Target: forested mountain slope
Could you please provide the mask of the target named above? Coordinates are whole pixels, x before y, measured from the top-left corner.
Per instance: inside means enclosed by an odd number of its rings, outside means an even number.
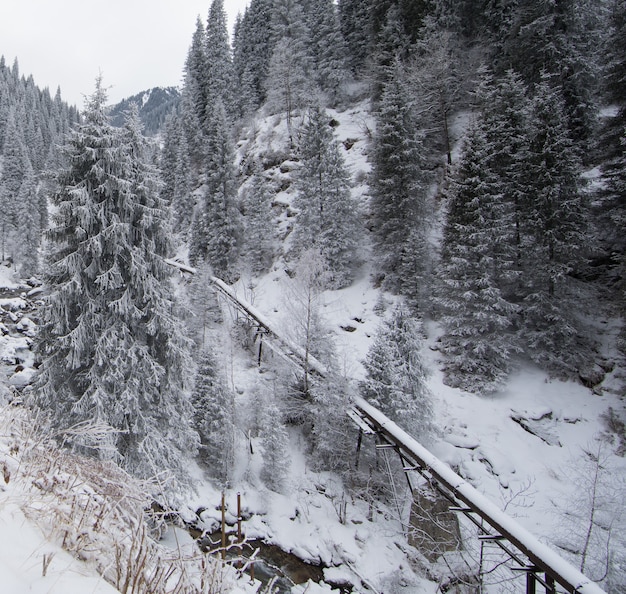
[[[355,458],[358,430],[342,412],[354,394],[361,394],[510,512],[610,592],[624,592],[626,554],[620,513],[624,495],[624,224],[626,7],[623,0],[469,2],[384,0],[252,0],[229,36],[223,0],[212,0],[206,22],[198,19],[184,67],[184,82],[158,147],[143,138],[137,106],[125,112],[121,127],[112,126],[101,80],[79,118],[55,99],[38,121],[28,109],[51,102],[2,63],[0,126],[2,142],[1,198],[12,216],[3,217],[3,246],[17,276],[40,275],[46,298],[32,337],[35,359],[24,361],[35,380],[19,384],[25,403],[44,419],[44,430],[81,455],[114,462],[142,480],[167,473],[174,482],[146,485],[149,495],[208,533],[216,528],[219,491],[241,490],[249,500],[245,532],[325,566],[329,584],[347,580],[358,591],[515,590],[515,577],[461,524],[462,548],[445,552],[418,539],[398,460],[383,459],[370,442]],[[209,288],[212,275],[222,279],[272,321],[305,356],[302,370],[261,348],[258,330],[223,306]],[[56,111],[68,115],[53,126],[66,133],[56,161],[44,155]],[[55,174],[38,184],[29,177],[27,158]],[[323,379],[313,376],[308,362],[316,360],[329,371]],[[379,543],[380,563],[372,563],[371,534]],[[45,250],[37,250],[45,228]]]

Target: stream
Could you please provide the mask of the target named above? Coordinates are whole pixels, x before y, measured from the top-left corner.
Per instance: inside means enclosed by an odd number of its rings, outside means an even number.
[[[285,551],[278,546],[259,539],[252,539],[244,542],[240,548],[236,546],[231,547],[226,556],[231,560],[238,557],[249,558],[256,553],[253,566],[254,578],[260,581],[262,585],[260,591],[272,583],[272,594],[289,594],[294,585],[303,584],[310,580],[317,583],[324,582],[324,566],[308,563],[295,555]],[[203,535],[190,528],[190,533],[204,552],[216,552],[221,546],[221,532],[215,532],[208,535]],[[343,594],[348,594],[352,592],[352,588],[326,582],[332,587],[336,588]],[[226,536],[231,538],[237,536],[230,531]],[[248,570],[248,574],[252,573]]]

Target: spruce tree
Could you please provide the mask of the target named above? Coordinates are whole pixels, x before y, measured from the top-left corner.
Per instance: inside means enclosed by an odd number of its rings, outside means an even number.
[[[363,363],[366,371],[366,377],[361,383],[360,388],[363,396],[392,420],[402,426],[407,432],[420,441],[428,440],[433,431],[433,397],[427,385],[427,371],[420,356],[421,344],[420,337],[422,333],[419,323],[411,317],[403,307],[399,306],[394,309],[390,318],[383,323]]]
[[[20,213],[19,195],[26,171],[31,165],[29,160],[21,127],[18,125],[16,113],[13,109],[8,121],[5,133],[5,140],[2,149],[3,160],[1,165],[0,190],[0,205],[2,212],[2,217],[0,224],[1,255],[3,260],[14,254],[18,239],[16,235]]]
[[[398,63],[393,77],[386,85],[376,117],[376,128],[372,161],[371,194],[371,218],[375,241],[378,270],[385,278],[385,285],[390,289],[404,293],[404,283],[416,280],[402,276],[405,270],[410,269],[421,278],[425,278],[427,261],[418,256],[425,251],[429,226],[429,219],[432,208],[428,200],[427,177],[424,170],[423,147],[403,70]],[[411,298],[416,300],[419,296],[411,294]],[[413,293],[409,285],[406,291]]]
[[[272,34],[274,41],[266,82],[267,102],[271,109],[277,112],[285,112],[290,141],[293,142],[292,118],[295,112],[309,103],[313,95],[311,87],[312,62],[310,52],[310,33],[307,28],[302,7],[299,0],[274,0],[272,16]]]
[[[208,106],[213,105],[217,100],[221,100],[230,118],[234,118],[237,114],[237,105],[235,99],[235,75],[230,44],[226,13],[224,7],[224,0],[212,0],[207,23],[205,57],[206,63],[205,84],[207,91],[207,98]],[[205,116],[210,118],[210,113]]]
[[[558,89],[552,83],[552,77],[546,76],[536,88],[533,109],[533,129],[530,147],[533,183],[530,202],[525,219],[527,234],[524,247],[526,264],[524,272],[523,335],[529,357],[553,373],[573,377],[589,355],[588,329],[582,327],[583,309],[570,274],[581,269],[589,236],[587,232],[588,213],[580,186],[581,165],[566,125],[565,108]]]
[[[272,196],[268,183],[264,176],[259,165],[243,191],[244,229],[242,254],[250,270],[254,274],[266,273],[274,260],[276,240],[276,229],[273,221],[271,208]]]
[[[293,250],[296,255],[311,247],[317,247],[324,258],[331,276],[329,286],[336,288],[344,287],[352,280],[357,259],[357,249],[360,230],[356,207],[350,195],[350,179],[329,124],[329,117],[323,109],[318,107],[309,109],[309,119],[302,130],[298,153],[302,166],[297,172],[295,186],[297,193],[294,203],[299,210],[298,221],[293,240]]]
[[[321,89],[327,94],[331,102],[336,102],[339,97],[341,86],[346,82],[348,75],[348,68],[346,60],[347,48],[341,30],[336,5],[332,0],[313,0],[306,5],[307,20],[311,41],[311,52],[315,76]]]
[[[236,204],[237,192],[234,164],[234,153],[231,141],[227,114],[223,105],[219,99],[211,110],[211,116],[207,131],[206,146],[206,179],[204,199],[196,213],[192,226],[189,254],[193,265],[205,259],[211,266],[217,276],[227,281],[234,281],[238,273],[236,269],[238,254],[238,241],[240,234],[239,212]]]
[[[268,24],[272,21],[273,0],[252,0],[246,9],[239,25],[235,30],[233,60],[234,67],[239,85],[240,98],[244,98],[249,107],[256,109],[265,98],[266,90],[265,82],[274,45],[276,41],[272,34],[272,29]],[[241,104],[242,112],[246,114],[245,104]]]
[[[94,93],[86,102],[83,123],[73,130],[65,147],[68,165],[58,175],[58,188],[52,197],[54,208],[50,233],[46,280],[50,290],[37,343],[42,362],[32,401],[45,413],[55,434],[78,450],[101,457],[114,457],[131,473],[146,478],[167,470],[183,481],[187,480],[186,460],[196,452],[197,434],[189,428],[192,410],[184,376],[189,367],[188,344],[180,332],[180,322],[174,318],[167,263],[168,239],[165,212],[159,199],[156,172],[148,162],[136,112],[130,115],[124,130],[113,129],[106,116],[106,94],[99,79]],[[104,423],[114,430],[95,444],[74,428],[85,423]]]
[[[19,239],[16,244],[15,254],[21,275],[26,278],[36,274],[39,269],[39,249],[44,225],[44,221],[40,207],[40,200],[37,188],[37,181],[32,167],[28,162],[18,196],[18,203],[20,207],[20,213],[16,220],[16,234]]]
[[[199,457],[207,468],[210,475],[218,481],[223,486],[227,485],[231,475],[234,458],[234,443],[235,435],[234,412],[234,395],[226,386],[219,372],[216,358],[206,346],[201,352],[198,368],[195,378],[195,386],[191,396],[194,410],[194,426],[200,437]]]
[[[444,367],[447,384],[472,391],[494,391],[503,384],[511,367],[511,357],[519,348],[511,331],[518,308],[504,298],[501,287],[498,248],[498,239],[504,230],[499,227],[500,196],[494,192],[493,173],[483,165],[489,160],[491,148],[483,123],[480,118],[472,127],[465,141],[461,160],[451,182],[447,215],[442,244],[441,262],[437,275],[439,282],[436,301],[444,330],[440,348],[445,356]]]
[[[288,475],[290,466],[289,447],[289,435],[284,424],[281,411],[274,401],[265,402],[261,420],[261,441],[263,449],[263,465],[261,471],[261,478],[268,488],[277,492],[284,492],[288,487]]]
[[[373,41],[373,29],[371,21],[372,5],[372,0],[339,0],[338,7],[340,26],[348,51],[348,64],[354,74],[358,76],[364,74],[372,51]]]

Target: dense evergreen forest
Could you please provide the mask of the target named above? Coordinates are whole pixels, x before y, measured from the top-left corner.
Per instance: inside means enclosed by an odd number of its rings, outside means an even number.
[[[133,98],[111,112],[101,79],[80,113],[4,62],[0,61],[0,224],[2,260],[24,277],[42,278],[47,294],[35,343],[38,372],[27,401],[47,416],[50,429],[78,452],[114,460],[137,477],[150,478],[164,467],[177,478],[170,504],[191,484],[186,460],[194,456],[217,484],[228,486],[238,431],[234,388],[229,384],[224,321],[214,296],[204,288],[212,274],[229,283],[260,277],[280,265],[292,280],[293,340],[330,371],[319,381],[277,364],[271,389],[259,386],[256,396],[259,416],[245,428],[264,439],[264,483],[276,492],[284,488],[288,427],[302,430],[311,468],[349,475],[352,491],[386,497],[386,480],[373,459],[358,472],[351,468],[356,429],[337,413],[356,391],[426,444],[437,429],[421,353],[428,323],[440,333],[437,345],[446,384],[481,396],[497,393],[516,369],[531,363],[554,377],[596,386],[602,376],[600,316],[619,320],[624,317],[626,214],[626,0],[251,0],[230,36],[223,0],[212,0],[206,22],[198,18],[185,64],[183,89],[162,91],[163,101],[151,108],[151,139],[147,139]],[[396,300],[364,360],[365,378],[356,386],[345,377],[319,310],[320,294],[348,288],[365,270],[373,284]],[[357,181],[333,132],[338,122],[329,114],[359,107],[367,124],[369,170]],[[174,256],[197,271],[191,280],[172,285],[175,270],[165,262]],[[282,143],[264,144],[261,120],[282,129]],[[91,422],[112,430],[71,433],[70,428]],[[228,339],[247,345],[249,328],[239,327]],[[281,192],[293,198],[287,206],[275,198]]]

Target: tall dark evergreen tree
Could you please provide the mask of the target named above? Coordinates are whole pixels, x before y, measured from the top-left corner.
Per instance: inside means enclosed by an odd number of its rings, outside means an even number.
[[[437,275],[440,281],[436,300],[444,329],[440,347],[445,356],[444,366],[447,384],[472,391],[493,391],[502,385],[511,367],[511,356],[520,349],[511,333],[517,307],[505,299],[500,288],[500,274],[496,240],[502,232],[498,225],[499,196],[493,192],[493,173],[483,165],[489,160],[491,148],[483,123],[480,118],[472,127],[465,141],[463,153],[457,170],[451,181],[447,218],[443,237],[440,269]]]
[[[212,116],[208,127],[206,145],[206,186],[204,200],[196,211],[190,239],[190,258],[193,264],[206,260],[211,266],[218,277],[231,281],[237,277],[236,265],[238,256],[238,240],[240,233],[239,212],[236,205],[237,191],[234,167],[234,153],[230,137],[228,118],[222,104],[219,99],[211,110]]]
[[[501,51],[495,59],[501,72],[512,68],[521,74],[526,84],[531,85],[540,83],[542,72],[546,72],[557,77],[565,102],[570,131],[576,141],[588,140],[593,128],[594,96],[597,90],[596,55],[591,51],[599,36],[597,3],[589,0],[552,1],[531,0],[518,3],[515,14]]]
[[[310,50],[310,33],[306,24],[305,15],[299,0],[274,0],[272,15],[272,23],[273,49],[266,78],[267,102],[270,107],[277,112],[285,112],[290,141],[293,141],[292,117],[297,110],[304,107],[314,99],[315,93],[311,86],[313,65]]]
[[[372,0],[339,0],[338,7],[340,25],[348,50],[348,63],[354,74],[360,75],[364,74],[369,57],[372,51],[373,39],[373,29],[371,20]]]
[[[86,104],[83,123],[73,131],[66,144],[68,166],[58,174],[58,189],[52,197],[54,206],[46,280],[50,290],[37,347],[43,362],[33,394],[33,402],[46,414],[55,433],[79,449],[103,457],[115,457],[127,470],[141,477],[150,477],[167,469],[183,481],[187,477],[187,459],[197,448],[197,434],[189,428],[192,410],[185,384],[185,370],[189,368],[188,344],[180,332],[180,323],[173,317],[168,267],[164,260],[168,250],[165,210],[159,199],[156,173],[148,161],[136,114],[130,114],[125,130],[114,129],[106,119],[106,94],[99,80],[95,91]],[[103,423],[115,429],[95,444],[75,428],[83,423]]]
[[[235,98],[235,72],[233,66],[226,13],[224,7],[224,0],[212,0],[207,23],[205,57],[206,63],[205,84],[207,91],[207,105],[205,109],[209,109],[217,100],[221,100],[229,116],[233,118],[239,114]],[[211,118],[208,112],[205,116]]]
[[[589,329],[583,329],[583,312],[581,296],[576,293],[571,273],[581,269],[588,240],[588,213],[580,186],[581,164],[565,123],[565,109],[558,90],[551,83],[551,77],[546,76],[537,87],[533,108],[533,128],[531,146],[531,167],[533,183],[525,224],[526,230],[523,249],[526,254],[524,275],[523,334],[529,356],[539,364],[555,373],[574,377],[590,354]]]
[[[234,459],[234,442],[235,436],[234,413],[234,397],[232,393],[226,386],[220,374],[215,356],[206,348],[202,350],[192,395],[192,401],[194,409],[194,426],[200,437],[199,457],[207,468],[211,476],[219,481],[222,486],[226,486],[231,476]]]
[[[273,196],[268,183],[259,167],[258,167],[248,184],[243,190],[243,202],[245,230],[243,236],[243,256],[252,273],[257,274],[268,271],[274,259],[276,247],[276,229],[272,217],[271,204]]]
[[[27,168],[31,167],[26,148],[22,128],[18,126],[17,117],[14,109],[9,116],[5,132],[5,140],[2,149],[2,159],[0,183],[0,206],[2,210],[2,218],[0,222],[0,228],[1,256],[3,260],[9,256],[13,257],[19,242],[16,235],[21,214],[20,192]]]
[[[275,41],[270,24],[272,20],[273,0],[251,0],[235,33],[234,44],[234,65],[240,89],[239,93],[245,98],[256,101],[255,109],[265,98],[267,88],[265,82],[269,69],[270,61]]]
[[[418,128],[413,105],[402,67],[397,65],[393,78],[388,82],[383,93],[378,111],[372,163],[373,168],[371,182],[371,214],[377,253],[378,269],[385,277],[386,286],[402,293],[404,281],[414,281],[416,277],[408,278],[403,276],[403,271],[406,267],[413,268],[413,273],[423,277],[426,272],[425,268],[420,269],[420,263],[428,264],[419,254],[424,255],[428,231],[428,218],[432,211],[428,203],[427,177],[425,171],[421,133]]]
[[[341,31],[337,9],[335,3],[331,0],[313,0],[305,6],[311,41],[311,52],[316,79],[320,87],[328,96],[331,102],[335,102],[339,98],[341,86],[347,81],[349,72],[346,60],[347,48]]]

